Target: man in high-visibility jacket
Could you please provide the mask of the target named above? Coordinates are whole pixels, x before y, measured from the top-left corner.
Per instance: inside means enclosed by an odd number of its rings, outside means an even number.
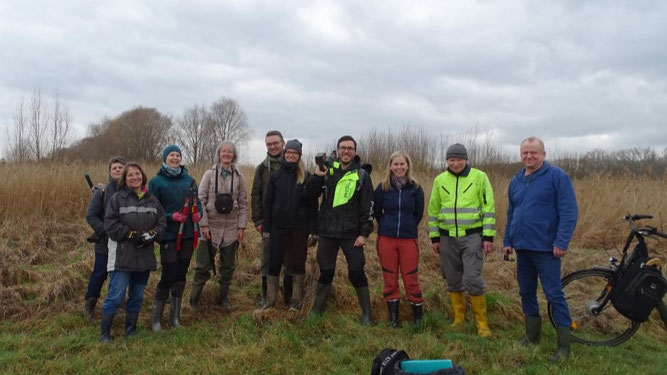
[[[461,144],[450,145],[446,154],[448,169],[435,178],[428,208],[428,218],[429,234],[434,251],[439,254],[442,274],[446,281],[454,314],[452,326],[459,326],[464,323],[466,309],[464,292],[468,293],[474,313],[478,335],[482,337],[490,337],[491,333],[488,326],[484,290],[484,282],[481,275],[484,255],[493,251],[493,238],[495,234],[495,213],[493,191],[486,173],[471,167],[467,162],[468,157],[466,148]]]

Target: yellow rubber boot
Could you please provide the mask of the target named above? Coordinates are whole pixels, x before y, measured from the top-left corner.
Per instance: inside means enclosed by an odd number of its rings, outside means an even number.
[[[466,312],[465,299],[464,293],[460,292],[449,292],[451,305],[452,305],[453,315],[454,315],[453,320],[451,327],[455,327],[460,326],[465,323],[465,316]]]
[[[484,294],[479,296],[470,296],[471,303],[473,310],[477,327],[477,332],[478,336],[482,337],[487,338],[491,337],[491,333],[488,325],[487,318],[487,310],[486,303]]]

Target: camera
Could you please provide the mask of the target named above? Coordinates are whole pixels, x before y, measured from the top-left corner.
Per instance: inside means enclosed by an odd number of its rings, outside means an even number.
[[[329,156],[324,152],[316,154],[315,158],[315,162],[319,167],[321,171],[324,171],[326,166],[326,168],[330,168],[333,166],[333,162],[337,159],[337,155],[335,150],[334,149]]]

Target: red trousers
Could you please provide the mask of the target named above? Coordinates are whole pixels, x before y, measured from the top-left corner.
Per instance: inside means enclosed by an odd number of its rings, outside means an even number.
[[[398,280],[399,269],[401,274],[406,291],[406,296],[409,301],[414,304],[421,304],[423,300],[418,278],[419,251],[417,238],[394,238],[379,235],[377,239],[377,251],[381,266],[384,280],[384,297],[386,301],[400,299]]]

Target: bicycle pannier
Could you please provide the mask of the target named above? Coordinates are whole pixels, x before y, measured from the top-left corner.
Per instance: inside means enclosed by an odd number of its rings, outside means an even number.
[[[648,319],[652,310],[662,301],[667,283],[658,268],[646,265],[648,258],[639,258],[632,261],[616,283],[611,292],[611,301],[616,310],[624,316],[636,322],[644,322]]]

